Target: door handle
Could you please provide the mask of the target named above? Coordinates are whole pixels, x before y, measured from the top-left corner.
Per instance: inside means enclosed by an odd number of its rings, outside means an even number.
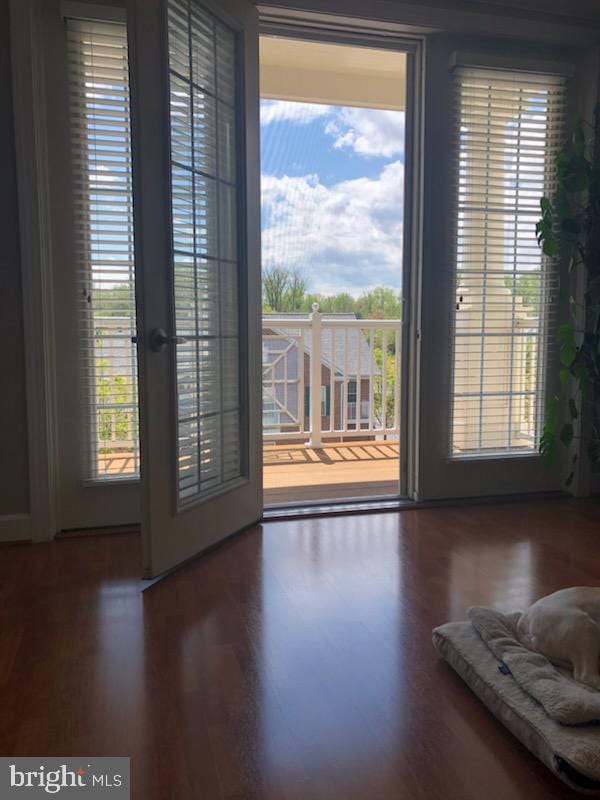
[[[156,328],[151,331],[149,339],[151,348],[154,352],[160,352],[168,344],[185,344],[188,340],[184,337],[167,335],[166,331],[161,328]]]

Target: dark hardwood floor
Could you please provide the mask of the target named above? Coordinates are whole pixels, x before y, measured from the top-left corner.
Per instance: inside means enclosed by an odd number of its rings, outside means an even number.
[[[139,543],[135,533],[65,539],[46,545],[0,548],[0,755],[131,755],[134,799],[139,800],[211,800],[265,798],[276,800],[421,800],[568,798],[574,796],[501,727],[432,649],[430,629],[443,621],[462,618],[468,604],[488,604],[504,610],[523,607],[542,594],[573,584],[600,585],[600,502],[552,500],[269,523],[259,526],[141,593]]]

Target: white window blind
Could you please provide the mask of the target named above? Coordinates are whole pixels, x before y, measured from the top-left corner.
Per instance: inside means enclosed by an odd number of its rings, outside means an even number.
[[[173,245],[173,270],[176,334],[187,341],[177,345],[176,358],[178,497],[179,506],[186,506],[216,492],[240,477],[242,468],[243,432],[241,421],[237,212],[237,180],[235,114],[235,39],[233,31],[199,3],[189,0],[168,0],[168,27],[171,109],[171,166]]]
[[[85,438],[89,445],[86,462],[87,479],[100,479],[139,476],[139,457],[136,350],[130,339],[135,333],[134,257],[129,94],[126,26],[122,24],[68,19],[67,24],[71,137],[73,164],[74,237],[78,269],[78,295],[80,302],[83,405],[87,411]]]
[[[535,226],[540,214],[539,198],[554,191],[555,157],[563,141],[566,95],[565,80],[559,77],[459,67],[455,80],[457,110],[456,145],[456,182],[457,190],[455,267],[456,290],[452,350],[453,365],[451,451],[454,456],[536,451],[544,409],[545,370],[549,348],[553,341],[551,321],[557,297],[557,268],[554,262],[542,256],[536,241]]]

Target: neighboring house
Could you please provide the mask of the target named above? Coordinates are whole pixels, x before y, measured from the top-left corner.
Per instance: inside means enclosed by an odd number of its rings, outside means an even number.
[[[323,330],[322,339],[320,396],[323,432],[330,430],[333,416],[333,430],[344,429],[344,421],[348,430],[357,430],[357,415],[365,429],[369,426],[370,416],[371,375],[377,376],[381,374],[365,332],[356,325],[356,316],[351,313],[322,314]],[[310,430],[310,365],[312,350],[312,336],[310,328],[303,328],[303,372],[298,369],[301,342],[300,329],[292,327],[295,319],[307,320],[307,315],[302,313],[263,314],[263,425],[266,433],[300,431],[299,414],[304,414],[304,430]],[[101,438],[114,438],[114,434],[108,435],[108,431],[116,425],[101,421],[115,410],[111,406],[131,406],[131,397],[124,397],[115,382],[132,374],[132,358],[135,354],[131,347],[131,322],[127,317],[95,317],[94,334],[98,356],[95,377],[97,384],[100,420]],[[351,324],[346,328],[336,329],[332,350],[332,329],[327,329],[326,322],[333,320],[348,320]],[[289,320],[289,326],[269,328],[269,319]],[[342,401],[345,374],[347,398],[346,420]],[[377,425],[380,421],[377,412],[373,420]]]
[[[312,348],[312,336],[310,328],[294,328],[293,320],[307,320],[306,313],[263,313],[263,425],[266,433],[299,431],[300,416],[304,415],[304,430],[310,430],[310,368]],[[364,331],[355,324],[339,329],[327,328],[327,322],[333,320],[346,320],[356,324],[357,317],[351,313],[323,313],[321,317],[324,328],[322,335],[320,396],[323,432],[344,429],[344,405],[342,401],[345,384],[347,395],[347,430],[357,430],[358,419],[364,428],[368,427],[370,415],[371,378],[381,372],[375,361],[373,351]],[[289,325],[269,327],[269,320],[289,320]],[[299,355],[303,347],[302,370],[299,369]]]

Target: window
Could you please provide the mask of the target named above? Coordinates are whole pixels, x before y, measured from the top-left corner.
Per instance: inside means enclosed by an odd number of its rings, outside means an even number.
[[[457,71],[458,122],[457,127],[457,227],[456,235],[451,450],[455,456],[536,451],[544,405],[545,365],[550,339],[548,321],[554,310],[557,286],[557,266],[540,254],[535,234],[541,196],[552,192],[554,158],[562,143],[566,97],[565,80],[551,76],[462,68]]]
[[[172,218],[175,323],[178,336],[185,340],[176,347],[178,502],[182,507],[218,491],[242,475],[244,447],[241,402],[238,270],[238,199],[235,101],[236,44],[234,32],[197,3],[186,0],[171,0],[168,4]]]
[[[351,421],[356,421],[357,413],[357,384],[356,380],[349,380],[347,386],[348,417]]]
[[[356,404],[357,398],[357,384],[355,380],[350,380],[348,383],[348,404]]]
[[[83,404],[87,410],[87,441],[86,478],[93,479],[139,476],[139,456],[136,351],[131,339],[135,331],[134,255],[127,41],[125,24],[75,20],[68,19],[67,24],[71,140],[73,165],[74,232],[80,305]]]
[[[321,415],[328,418],[330,410],[330,386],[321,386]]]

